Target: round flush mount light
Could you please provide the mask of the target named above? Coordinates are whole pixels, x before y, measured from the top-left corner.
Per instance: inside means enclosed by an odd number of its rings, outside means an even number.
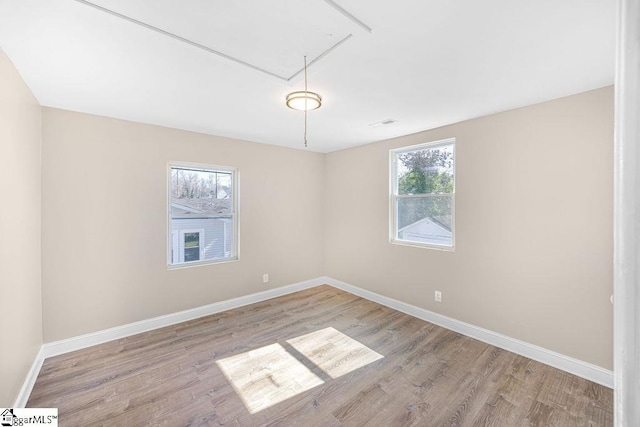
[[[307,91],[307,58],[305,54],[304,59],[304,91],[296,91],[289,93],[286,97],[286,105],[292,109],[302,111],[304,112],[304,146],[307,147],[307,111],[318,109],[322,103],[322,99],[320,95],[314,92]]]
[[[295,110],[304,111],[308,111],[318,109],[322,103],[322,99],[320,95],[314,92],[304,91],[295,91],[290,93],[286,97],[286,105],[290,108]]]

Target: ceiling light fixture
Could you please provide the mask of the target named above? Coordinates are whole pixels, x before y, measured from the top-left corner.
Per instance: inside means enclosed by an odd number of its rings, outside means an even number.
[[[320,95],[314,92],[307,91],[307,58],[305,54],[304,59],[304,91],[296,91],[289,93],[286,97],[286,105],[292,109],[302,111],[304,112],[304,142],[306,148],[307,146],[307,111],[320,108],[322,104],[322,99]]]
[[[313,92],[303,91],[296,91],[288,94],[286,99],[286,103],[288,107],[296,110],[303,111],[318,109],[321,105],[321,96]]]

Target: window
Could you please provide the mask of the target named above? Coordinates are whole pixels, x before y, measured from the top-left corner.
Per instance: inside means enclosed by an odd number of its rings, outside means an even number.
[[[232,168],[191,164],[169,164],[169,204],[168,263],[171,267],[233,260],[238,258],[237,171]]]
[[[182,232],[182,257],[181,261],[186,262],[197,261],[201,259],[203,249],[202,244],[204,230],[200,231],[193,231],[189,232],[185,231]]]
[[[185,229],[181,230],[178,225],[175,231],[171,231],[173,236],[172,243],[172,263],[177,264],[186,262],[199,261],[205,258],[203,251],[204,229],[190,230],[192,229]]]
[[[390,152],[390,187],[391,193],[390,238],[392,243],[397,243],[453,250],[454,246],[455,140],[454,138],[445,140],[392,150]]]

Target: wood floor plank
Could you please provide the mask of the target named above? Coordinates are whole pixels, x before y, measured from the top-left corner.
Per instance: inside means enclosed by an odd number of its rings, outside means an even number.
[[[607,426],[613,425],[613,394],[610,389],[418,319],[326,285],[46,359],[29,399],[28,407],[58,407],[61,426],[143,425],[186,426],[424,426]],[[296,394],[272,387],[287,387],[287,373],[292,365],[308,371],[314,386]],[[222,370],[224,359],[234,360],[232,376]],[[264,400],[258,410],[249,410],[249,402],[257,397]],[[282,401],[269,401],[269,396],[290,396]],[[259,358],[250,355],[276,354]]]

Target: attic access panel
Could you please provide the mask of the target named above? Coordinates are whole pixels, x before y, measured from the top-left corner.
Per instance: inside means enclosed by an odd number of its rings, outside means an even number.
[[[151,27],[204,47],[212,53],[284,80],[290,80],[301,70],[305,54],[309,63],[348,40],[355,31],[362,30],[363,24],[343,10],[334,1],[324,0],[303,1],[297,0],[272,0],[268,1],[244,0],[185,0],[178,2],[174,0],[138,0],[133,2],[128,0],[75,0],[99,10],[147,27]]]

